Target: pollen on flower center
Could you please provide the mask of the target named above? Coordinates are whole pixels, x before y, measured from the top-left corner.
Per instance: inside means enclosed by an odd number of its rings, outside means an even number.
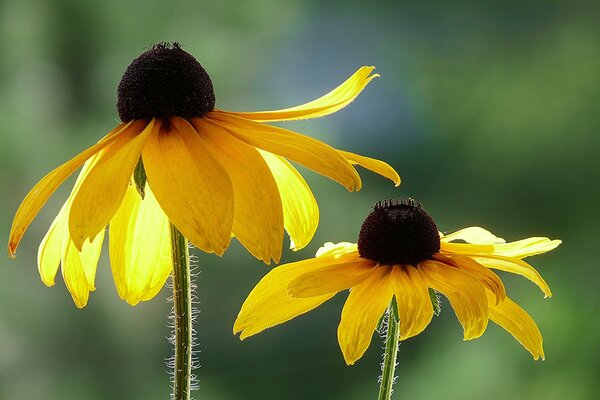
[[[215,108],[215,97],[212,82],[207,72],[193,56],[182,49],[178,43],[160,43],[143,53],[128,66],[118,86],[118,98],[117,107],[120,119],[124,122],[140,119],[160,118],[165,120],[176,115],[183,118],[200,117]]]
[[[420,204],[411,199],[404,199],[400,200],[389,200],[378,202],[372,211],[363,222],[358,239],[358,250],[361,257],[373,260],[385,265],[406,264],[414,265],[426,259],[430,259],[432,255],[440,250],[440,239],[436,224]]]

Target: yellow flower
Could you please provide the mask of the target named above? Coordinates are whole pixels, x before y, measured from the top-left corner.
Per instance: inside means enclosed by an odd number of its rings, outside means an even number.
[[[280,260],[284,229],[290,234],[293,249],[306,247],[315,232],[319,217],[317,204],[306,182],[288,160],[301,164],[344,185],[350,191],[361,189],[361,180],[354,166],[358,164],[390,179],[398,185],[401,180],[393,168],[381,161],[335,149],[322,142],[263,122],[307,119],[328,115],[348,105],[377,75],[372,75],[373,67],[363,67],[331,92],[307,104],[277,111],[255,112],[229,112],[216,109],[212,82],[203,67],[177,44],[161,44],[153,47],[134,60],[127,69],[119,86],[117,107],[122,123],[97,143],[46,175],[27,195],[15,215],[8,244],[9,255],[14,257],[19,243],[29,225],[51,195],[75,170],[84,165],[74,188],[40,246],[38,264],[43,282],[51,286],[60,265],[67,286],[77,306],[84,307],[94,286],[95,272],[106,225],[110,226],[110,260],[119,295],[132,304],[152,298],[163,285],[171,270],[169,222],[176,226],[193,244],[205,252],[223,254],[234,236],[256,257],[267,262]],[[142,173],[135,180],[140,189],[137,195],[133,178],[134,171]]]
[[[525,276],[539,286],[547,298],[551,296],[549,287],[536,270],[522,259],[529,256],[546,252],[557,247],[562,241],[536,237],[508,243],[483,228],[470,227],[445,236],[439,233],[433,219],[412,199],[398,201],[379,202],[363,223],[357,243],[328,243],[318,251],[315,258],[276,267],[263,278],[251,292],[242,307],[234,326],[234,333],[240,333],[242,339],[289,320],[315,308],[341,291],[351,289],[343,309],[338,330],[338,340],[347,365],[351,365],[361,357],[368,347],[379,320],[394,296],[398,305],[401,340],[417,335],[426,328],[434,314],[429,288],[439,291],[447,297],[464,329],[464,341],[482,336],[490,319],[508,331],[537,359],[544,356],[541,334],[532,318],[507,296],[502,281],[490,268]]]

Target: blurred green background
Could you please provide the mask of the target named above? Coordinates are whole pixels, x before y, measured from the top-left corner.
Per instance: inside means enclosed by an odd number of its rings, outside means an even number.
[[[380,75],[352,105],[332,117],[284,125],[340,148],[387,160],[400,172],[404,182],[398,189],[379,176],[361,171],[365,189],[352,195],[333,182],[303,169],[321,207],[321,225],[311,245],[300,253],[284,252],[283,263],[311,256],[324,241],[354,241],[362,221],[375,201],[390,197],[411,196],[422,202],[444,232],[481,224],[509,241],[529,236],[547,236],[565,241],[557,251],[532,259],[553,289],[554,297],[546,300],[531,282],[503,275],[509,292],[536,320],[545,338],[546,362],[535,362],[509,334],[492,324],[481,339],[463,343],[461,328],[448,304],[424,333],[400,345],[396,399],[594,399],[600,390],[600,347],[598,250],[600,121],[600,7],[576,1],[482,2],[407,1],[397,2],[256,0],[251,2],[203,1],[154,1],[0,0],[0,228],[0,243],[6,243],[12,215],[29,188],[47,172],[97,140],[117,124],[115,89],[128,63],[152,43],[178,40],[203,63],[214,81],[218,108],[245,111],[293,106],[320,96],[363,65],[376,65]],[[0,256],[0,399],[167,399],[170,391],[164,360],[171,354],[166,323],[168,289],[149,302],[133,307],[118,299],[105,252],[98,268],[97,289],[86,308],[78,311],[59,277],[55,288],[46,288],[37,276],[36,249],[69,189],[68,183],[54,196],[28,230],[16,261]],[[231,334],[232,323],[248,291],[269,270],[234,243],[223,258],[197,253],[199,312],[197,324],[200,362],[198,399],[375,399],[382,343],[376,336],[365,356],[354,367],[345,366],[335,337],[345,293],[304,316],[243,342]]]

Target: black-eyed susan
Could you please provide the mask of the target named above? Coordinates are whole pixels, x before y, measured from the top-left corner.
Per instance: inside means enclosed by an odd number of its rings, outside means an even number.
[[[38,264],[43,282],[52,286],[60,264],[66,284],[79,308],[88,302],[89,291],[94,289],[94,277],[106,226],[110,226],[110,260],[119,295],[132,304],[152,298],[163,285],[172,269],[169,223],[173,224],[190,242],[205,252],[222,255],[234,236],[256,257],[267,262],[280,260],[284,229],[288,232],[294,250],[306,246],[315,232],[319,217],[317,204],[306,182],[288,160],[301,164],[344,185],[350,191],[361,189],[361,180],[354,166],[358,164],[390,179],[398,185],[401,180],[393,168],[381,161],[335,149],[322,142],[285,129],[265,124],[265,122],[297,120],[326,116],[350,104],[375,76],[372,67],[362,67],[338,87],[320,98],[300,106],[275,111],[255,112],[230,112],[216,109],[212,82],[204,68],[177,44],[158,44],[142,54],[129,65],[118,87],[118,113],[123,122],[97,143],[46,175],[27,195],[16,213],[9,238],[8,253],[14,257],[19,243],[29,225],[51,195],[75,170],[84,165],[73,190],[40,246]]]
[[[357,243],[328,243],[319,250],[314,258],[276,267],[263,278],[251,292],[242,307],[234,326],[234,333],[240,333],[242,339],[284,322],[315,308],[341,291],[350,289],[350,293],[344,305],[338,330],[338,341],[347,364],[352,365],[365,353],[380,319],[393,300],[397,305],[399,321],[399,339],[406,339],[421,333],[431,321],[434,311],[429,289],[434,289],[447,297],[463,328],[465,341],[482,336],[490,319],[508,331],[537,359],[544,356],[540,331],[531,317],[507,296],[503,282],[491,269],[506,271],[524,276],[539,286],[546,297],[552,296],[549,287],[536,270],[522,258],[550,251],[562,242],[542,237],[534,237],[508,243],[482,228],[471,227],[446,235],[440,234],[433,220],[418,203],[410,199],[400,201],[386,201],[378,203],[363,223]]]

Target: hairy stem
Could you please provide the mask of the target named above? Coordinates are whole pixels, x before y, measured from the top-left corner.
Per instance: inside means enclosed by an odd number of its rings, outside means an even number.
[[[392,386],[394,385],[396,361],[399,343],[399,321],[397,305],[395,298],[393,298],[388,308],[387,315],[387,330],[385,342],[385,349],[384,358],[382,366],[382,374],[378,400],[390,400],[392,393]]]
[[[171,224],[171,242],[173,262],[173,267],[172,279],[173,283],[174,337],[175,346],[172,400],[190,400],[190,393],[192,362],[192,308],[190,262],[188,246],[188,241],[176,227]]]

